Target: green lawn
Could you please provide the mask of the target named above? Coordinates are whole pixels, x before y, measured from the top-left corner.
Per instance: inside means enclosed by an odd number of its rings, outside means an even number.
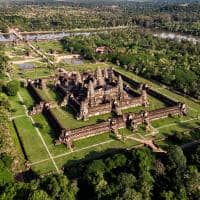
[[[110,67],[110,64],[105,63],[101,62],[103,63],[90,63],[86,62],[86,63],[78,65],[73,65],[61,63],[61,64],[60,68],[61,67],[68,71],[81,71],[79,72],[93,71],[97,69],[98,67],[105,68]],[[58,66],[59,68],[59,63]]]
[[[52,102],[53,101],[54,101],[58,103],[62,101],[63,99],[63,97],[57,92],[56,92],[54,87],[53,82],[48,82],[50,83],[47,83],[48,92]]]
[[[72,129],[83,127],[89,125],[95,124],[99,122],[105,121],[106,120],[110,117],[112,116],[111,113],[106,114],[92,117],[87,120],[88,121],[76,120],[76,119],[72,110],[70,110],[72,109],[68,107],[66,108],[56,108],[52,109],[53,113],[57,116],[60,122],[65,128]]]
[[[45,77],[52,75],[53,71],[48,69],[44,64],[44,67],[40,68],[35,67],[37,68],[33,69],[27,70],[17,70],[17,69],[15,70],[13,75],[13,79],[26,79],[30,78],[33,79]]]
[[[49,160],[45,161],[41,163],[36,164],[31,166],[31,169],[37,173],[38,175],[42,175],[50,173],[56,173],[54,163],[53,165],[52,160]]]
[[[35,47],[39,47],[41,51],[42,50],[43,52],[47,52],[51,49],[53,49],[55,51],[60,53],[63,52],[63,48],[61,42],[59,41],[40,41],[38,42],[32,42],[32,43]]]
[[[26,88],[20,88],[20,94],[22,97],[24,101],[24,104],[29,108],[35,104],[35,102],[33,98],[32,98],[30,94]]]
[[[53,143],[54,140],[58,138],[59,134],[60,133],[57,133],[53,130],[52,129],[49,125],[45,117],[41,114],[36,114],[38,115],[34,115],[33,118],[36,123],[38,123],[42,124],[43,127],[39,129],[43,137],[48,148],[52,155],[53,156],[61,154],[64,152],[68,152],[69,150],[65,147],[67,146],[63,145],[55,146]]]
[[[27,116],[23,117],[22,117],[14,119],[14,122],[16,126],[18,133],[24,148],[26,152],[28,158],[30,162],[33,162],[40,161],[40,160],[48,158],[48,155],[46,150],[43,144],[34,127],[34,126],[31,121]]]
[[[56,92],[52,81],[48,81],[46,86],[48,86],[44,89],[40,89],[36,88],[36,89],[38,92],[42,97],[44,99],[47,101],[53,102],[57,104],[63,100],[63,99],[58,92]]]
[[[20,88],[20,90],[19,91],[24,100],[24,103],[21,102],[20,101],[18,97],[19,96],[12,96],[8,97],[10,101],[11,105],[11,117],[15,117],[20,115],[24,115],[25,113],[25,111],[23,105],[24,104],[29,108],[34,104],[34,101],[30,95],[26,88]]]
[[[17,96],[13,96],[15,97],[9,97],[10,102],[11,106],[11,117],[12,117],[25,114],[24,109],[22,106],[22,103],[20,101]]]

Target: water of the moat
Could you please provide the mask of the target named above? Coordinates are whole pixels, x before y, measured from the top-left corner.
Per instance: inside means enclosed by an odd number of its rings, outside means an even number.
[[[79,59],[77,59],[71,58],[73,59],[69,58],[65,58],[64,60],[63,58],[63,62],[67,64],[69,64],[78,65],[83,64],[83,60]]]
[[[24,37],[28,40],[32,41],[37,40],[56,40],[61,39],[64,37],[68,37],[72,35],[85,35],[87,36],[91,34],[90,32],[85,32],[73,33],[64,32],[60,33],[56,33],[40,34],[32,34],[24,35]],[[177,40],[179,41],[184,40],[189,41],[195,44],[198,42],[200,42],[200,38],[198,37],[176,33],[170,32],[156,31],[152,31],[153,35],[156,37],[160,37],[160,38]],[[4,35],[0,34],[0,42],[10,42],[15,40],[17,38],[13,35]],[[95,32],[92,33],[95,34]]]
[[[23,70],[29,69],[33,69],[35,67],[34,64],[30,63],[20,63],[22,64],[18,64],[19,68]]]

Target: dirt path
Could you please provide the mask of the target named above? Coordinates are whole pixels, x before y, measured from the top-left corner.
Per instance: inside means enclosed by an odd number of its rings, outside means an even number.
[[[165,153],[167,152],[163,150],[157,146],[155,144],[153,139],[140,139],[132,136],[128,136],[127,138],[137,141],[141,143],[150,147],[154,152]]]
[[[12,61],[13,64],[21,64],[30,62],[34,62],[41,61],[41,58],[37,57],[39,58],[31,58],[27,59],[25,58],[24,60]]]

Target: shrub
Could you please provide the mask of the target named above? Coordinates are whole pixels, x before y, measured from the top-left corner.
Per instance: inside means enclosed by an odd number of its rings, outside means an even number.
[[[19,91],[20,85],[19,81],[15,80],[8,82],[8,83],[6,87],[6,91],[8,96],[16,96],[18,91]]]
[[[8,155],[6,153],[2,153],[1,155],[0,153],[0,158],[6,167],[9,169],[11,168],[12,160],[12,158]]]
[[[18,109],[12,108],[11,107],[10,112],[15,113],[17,110]]]
[[[11,106],[10,102],[9,102],[8,98],[5,94],[1,93],[0,94],[0,106],[2,106],[8,110],[10,110]]]
[[[36,122],[35,125],[37,128],[43,129],[44,127],[42,123]]]
[[[21,87],[25,88],[26,86],[26,81],[21,81],[20,84]]]

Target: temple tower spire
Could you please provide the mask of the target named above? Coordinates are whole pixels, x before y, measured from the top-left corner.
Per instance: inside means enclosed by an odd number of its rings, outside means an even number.
[[[82,78],[80,73],[78,72],[77,71],[76,79],[77,83],[81,84],[82,82]]]
[[[118,96],[120,101],[123,97],[124,92],[123,89],[123,81],[120,75],[119,74],[118,81]]]
[[[107,79],[108,79],[108,69],[106,67],[104,70],[104,78]]]
[[[100,67],[98,67],[96,73],[97,82],[97,86],[103,86],[105,83],[102,73],[102,69],[101,71]]]
[[[88,85],[88,94],[87,94],[89,101],[89,105],[92,106],[94,102],[95,98],[94,100],[95,96],[95,94],[93,82],[92,83],[91,79]]]
[[[113,72],[112,68],[110,68],[106,71],[108,72],[108,78],[110,84],[113,80]]]

